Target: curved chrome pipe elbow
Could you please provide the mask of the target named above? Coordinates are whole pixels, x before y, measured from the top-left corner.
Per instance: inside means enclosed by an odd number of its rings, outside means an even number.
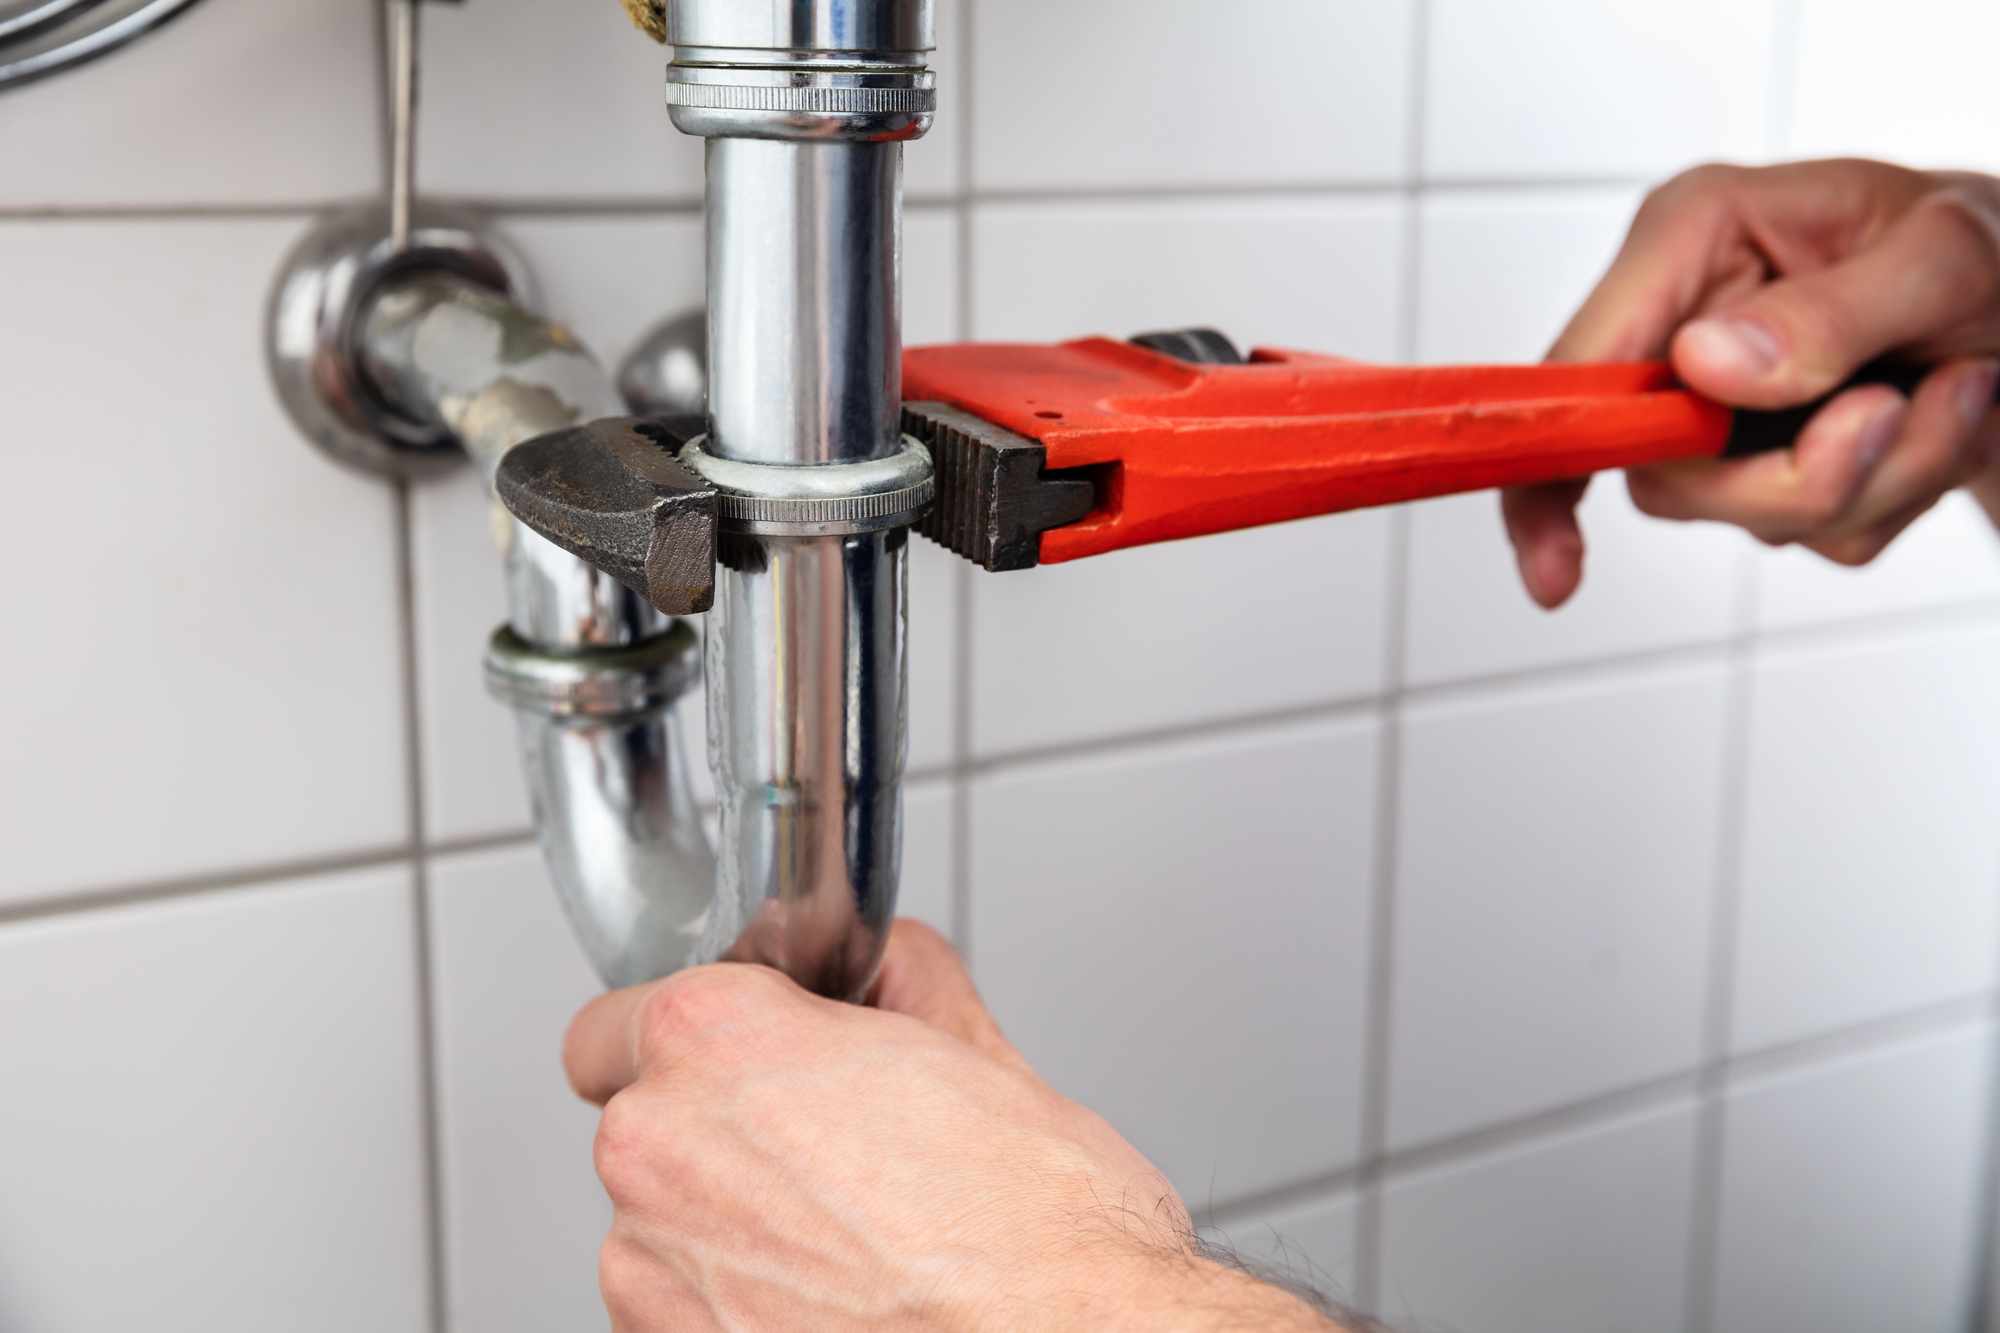
[[[742,914],[732,897],[718,897],[716,871],[672,709],[701,680],[700,639],[691,629],[660,614],[635,593],[510,518],[503,527],[510,623],[495,634],[486,665],[489,688],[514,710],[538,839],[564,910],[599,975],[611,987],[640,983],[719,956],[740,932]],[[610,378],[568,332],[478,285],[430,272],[391,282],[371,301],[355,332],[360,367],[375,389],[402,412],[450,430],[472,455],[490,486],[502,456],[525,440],[623,410]]]

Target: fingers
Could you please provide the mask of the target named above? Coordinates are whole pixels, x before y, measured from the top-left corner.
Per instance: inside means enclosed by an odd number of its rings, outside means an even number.
[[[1823,534],[1829,537],[1860,536],[1900,516],[1916,504],[1926,511],[1939,497],[1970,479],[1984,466],[1984,426],[1992,409],[1996,378],[2000,378],[2000,362],[1984,359],[1951,364],[1931,374],[1913,396],[1908,416],[1898,436],[1846,512]]]
[[[727,963],[691,969],[657,982],[608,993],[590,1002],[574,1018],[564,1040],[563,1061],[572,1089],[584,1100],[601,1105],[648,1072],[680,1058],[700,1058],[719,1049],[749,1050],[774,1023],[801,1022],[816,1000],[780,974],[763,966]]]
[[[1588,485],[1587,479],[1508,489],[1502,493],[1502,518],[1515,551],[1520,576],[1531,598],[1543,608],[1554,610],[1574,595],[1582,580],[1585,546],[1576,511]]]
[[[1646,513],[1672,519],[1707,519],[1737,524],[1770,544],[1800,542],[1843,564],[1865,564],[1945,493],[1977,475],[1986,465],[1992,439],[1992,400],[2000,362],[1982,359],[1951,364],[1930,375],[1911,401],[1882,386],[1859,388],[1838,396],[1810,422],[1793,449],[1738,462],[1674,464],[1632,472],[1628,481],[1635,504]]]
[[[880,1010],[911,1016],[996,1057],[1019,1063],[1022,1059],[1000,1031],[977,992],[955,948],[931,927],[912,920],[898,920],[893,927],[872,1002]]]
[[[1675,335],[1671,352],[1677,373],[1695,389],[1733,405],[1768,408],[1796,405],[1831,392],[1863,366],[1895,349],[1977,335],[2000,298],[2000,227],[1964,189],[1946,189],[1927,196],[1886,227],[1881,236],[1839,263],[1769,283],[1723,311],[1688,324]]]
[[[1808,424],[1793,448],[1737,462],[1694,461],[1629,472],[1628,485],[1635,506],[1648,515],[1677,520],[1709,519],[1740,525],[1766,542],[1777,544],[1805,539],[1830,527],[1846,513],[1902,428],[1910,406],[1895,390],[1878,386],[1850,391],[1835,399]]]

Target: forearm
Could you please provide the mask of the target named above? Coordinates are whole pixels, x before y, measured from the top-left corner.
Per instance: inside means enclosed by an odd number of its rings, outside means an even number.
[[[960,1308],[961,1317],[945,1321],[967,1333],[981,1333],[1025,1327],[1079,1333],[1110,1328],[1139,1328],[1187,1333],[1371,1333],[1382,1328],[1371,1321],[1329,1310],[1323,1303],[1191,1250],[1161,1248],[1115,1254],[1079,1254],[1009,1290],[990,1291],[975,1312]]]

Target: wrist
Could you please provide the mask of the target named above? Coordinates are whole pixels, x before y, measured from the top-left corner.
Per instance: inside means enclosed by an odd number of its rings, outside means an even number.
[[[1263,1333],[1326,1333],[1346,1328],[1297,1295],[1229,1265],[1201,1256],[1184,1237],[1169,1244],[1122,1243],[1113,1249],[1079,1235],[1064,1256],[995,1284],[986,1297],[948,1323],[964,1333],[1000,1333],[1026,1327],[1073,1333],[1116,1327],[1138,1327],[1194,1333],[1253,1328]]]

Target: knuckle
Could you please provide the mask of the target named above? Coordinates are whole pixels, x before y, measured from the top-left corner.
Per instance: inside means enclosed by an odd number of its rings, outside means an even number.
[[[616,1226],[601,1246],[598,1258],[598,1283],[607,1312],[617,1328],[642,1328],[647,1304],[646,1296],[655,1283],[652,1267],[642,1250],[622,1236]]]
[[[644,1116],[629,1093],[621,1093],[605,1105],[593,1142],[593,1167],[614,1203],[623,1204],[633,1196],[644,1175],[641,1165],[645,1138]]]
[[[1671,520],[1684,520],[1690,516],[1687,504],[1678,489],[1653,472],[1634,471],[1627,474],[1627,491],[1634,508],[1643,515],[1656,519]]]
[[[1969,283],[1975,298],[1984,305],[2000,294],[2000,201],[1968,184],[1953,183],[1927,194],[1917,205],[1918,215],[1930,242],[1925,248],[1940,275],[1948,275],[1950,282],[1962,292]]]
[[[1663,209],[1683,207],[1690,199],[1719,195],[1734,187],[1741,179],[1744,169],[1721,162],[1705,162],[1684,170],[1649,191],[1641,207],[1642,212],[1658,212]]]
[[[649,1048],[680,1046],[698,1039],[738,1002],[740,981],[728,968],[712,966],[683,971],[656,984],[643,1003],[640,1017],[641,1039]]]

